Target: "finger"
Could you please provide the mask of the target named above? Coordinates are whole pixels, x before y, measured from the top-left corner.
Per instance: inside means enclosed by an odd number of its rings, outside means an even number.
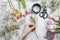
[[[36,25],[34,25],[31,29],[31,31],[34,31],[36,27]]]
[[[33,26],[36,27],[36,25]]]
[[[30,28],[33,29],[37,26],[35,25]]]

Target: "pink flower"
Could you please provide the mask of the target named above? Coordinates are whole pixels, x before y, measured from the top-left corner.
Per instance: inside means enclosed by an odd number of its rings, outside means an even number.
[[[24,16],[31,13],[31,9],[27,9],[22,12],[22,16]]]
[[[26,10],[22,11],[22,16],[25,16],[26,15],[26,11],[24,11]]]
[[[54,21],[52,19],[48,19],[47,24],[48,25],[54,24]]]
[[[55,21],[59,20],[59,17],[58,16],[54,16],[53,19]]]
[[[53,25],[48,25],[47,24],[46,29],[49,30],[53,29]]]
[[[49,16],[48,14],[48,18],[53,19],[55,21],[59,19],[58,16],[50,14]]]
[[[48,18],[53,19],[54,15],[50,14],[49,13]]]
[[[31,9],[27,8],[29,9],[26,9],[26,13],[29,14],[31,13]]]

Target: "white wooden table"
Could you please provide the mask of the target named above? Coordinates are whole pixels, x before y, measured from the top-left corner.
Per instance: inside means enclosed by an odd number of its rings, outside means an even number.
[[[32,16],[34,16],[36,18],[36,23],[37,23],[36,25],[37,25],[36,30],[35,30],[39,38],[37,39],[37,38],[34,32],[31,32],[27,35],[26,40],[48,40],[44,38],[46,33],[46,22],[47,22],[47,19],[43,19],[39,17],[39,15],[38,14],[32,14]],[[27,6],[27,8],[31,8],[34,3],[41,3],[38,0],[37,2],[32,2],[30,0],[26,0],[26,6]],[[22,31],[23,31],[24,27],[21,25],[21,27],[20,30],[18,30],[20,35],[22,34]],[[18,7],[17,7],[18,5],[17,5],[17,2],[13,0],[12,2],[13,2],[14,5],[15,5],[15,7],[18,9]],[[26,19],[25,18],[26,22],[28,22],[28,19],[30,15],[28,15],[25,17]],[[13,39],[12,40],[18,40],[18,37],[15,36],[14,34]],[[0,40],[4,40],[4,37],[0,37]],[[50,12],[50,9],[47,9],[48,10],[48,14]],[[54,14],[57,14],[58,15],[57,13],[59,12],[56,11]],[[19,23],[20,19],[17,20]],[[9,8],[9,7],[6,7]],[[5,1],[5,0],[4,0]],[[14,1],[14,2],[13,1]]]

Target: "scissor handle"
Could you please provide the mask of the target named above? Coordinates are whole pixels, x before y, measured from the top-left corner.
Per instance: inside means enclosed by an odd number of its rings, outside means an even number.
[[[48,17],[48,13],[46,12],[42,12],[38,15],[42,18],[45,19]]]

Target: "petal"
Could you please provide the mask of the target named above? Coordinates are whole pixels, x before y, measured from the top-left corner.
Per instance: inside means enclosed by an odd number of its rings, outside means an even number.
[[[55,15],[50,14],[49,16],[48,14],[48,18],[55,20],[53,21],[59,20],[59,17]]]
[[[48,25],[54,24],[54,21],[52,19],[48,19],[47,24]]]
[[[26,11],[28,14],[31,13],[31,9],[27,8],[29,9],[26,9]]]
[[[48,25],[47,24],[46,29],[49,30],[53,29],[53,25]]]
[[[53,19],[54,17],[54,15],[50,14],[49,13],[48,18]]]
[[[54,16],[53,18],[55,21],[59,20],[59,17],[58,16]]]
[[[25,16],[26,15],[26,11],[24,11],[26,10],[22,11],[22,16]]]

